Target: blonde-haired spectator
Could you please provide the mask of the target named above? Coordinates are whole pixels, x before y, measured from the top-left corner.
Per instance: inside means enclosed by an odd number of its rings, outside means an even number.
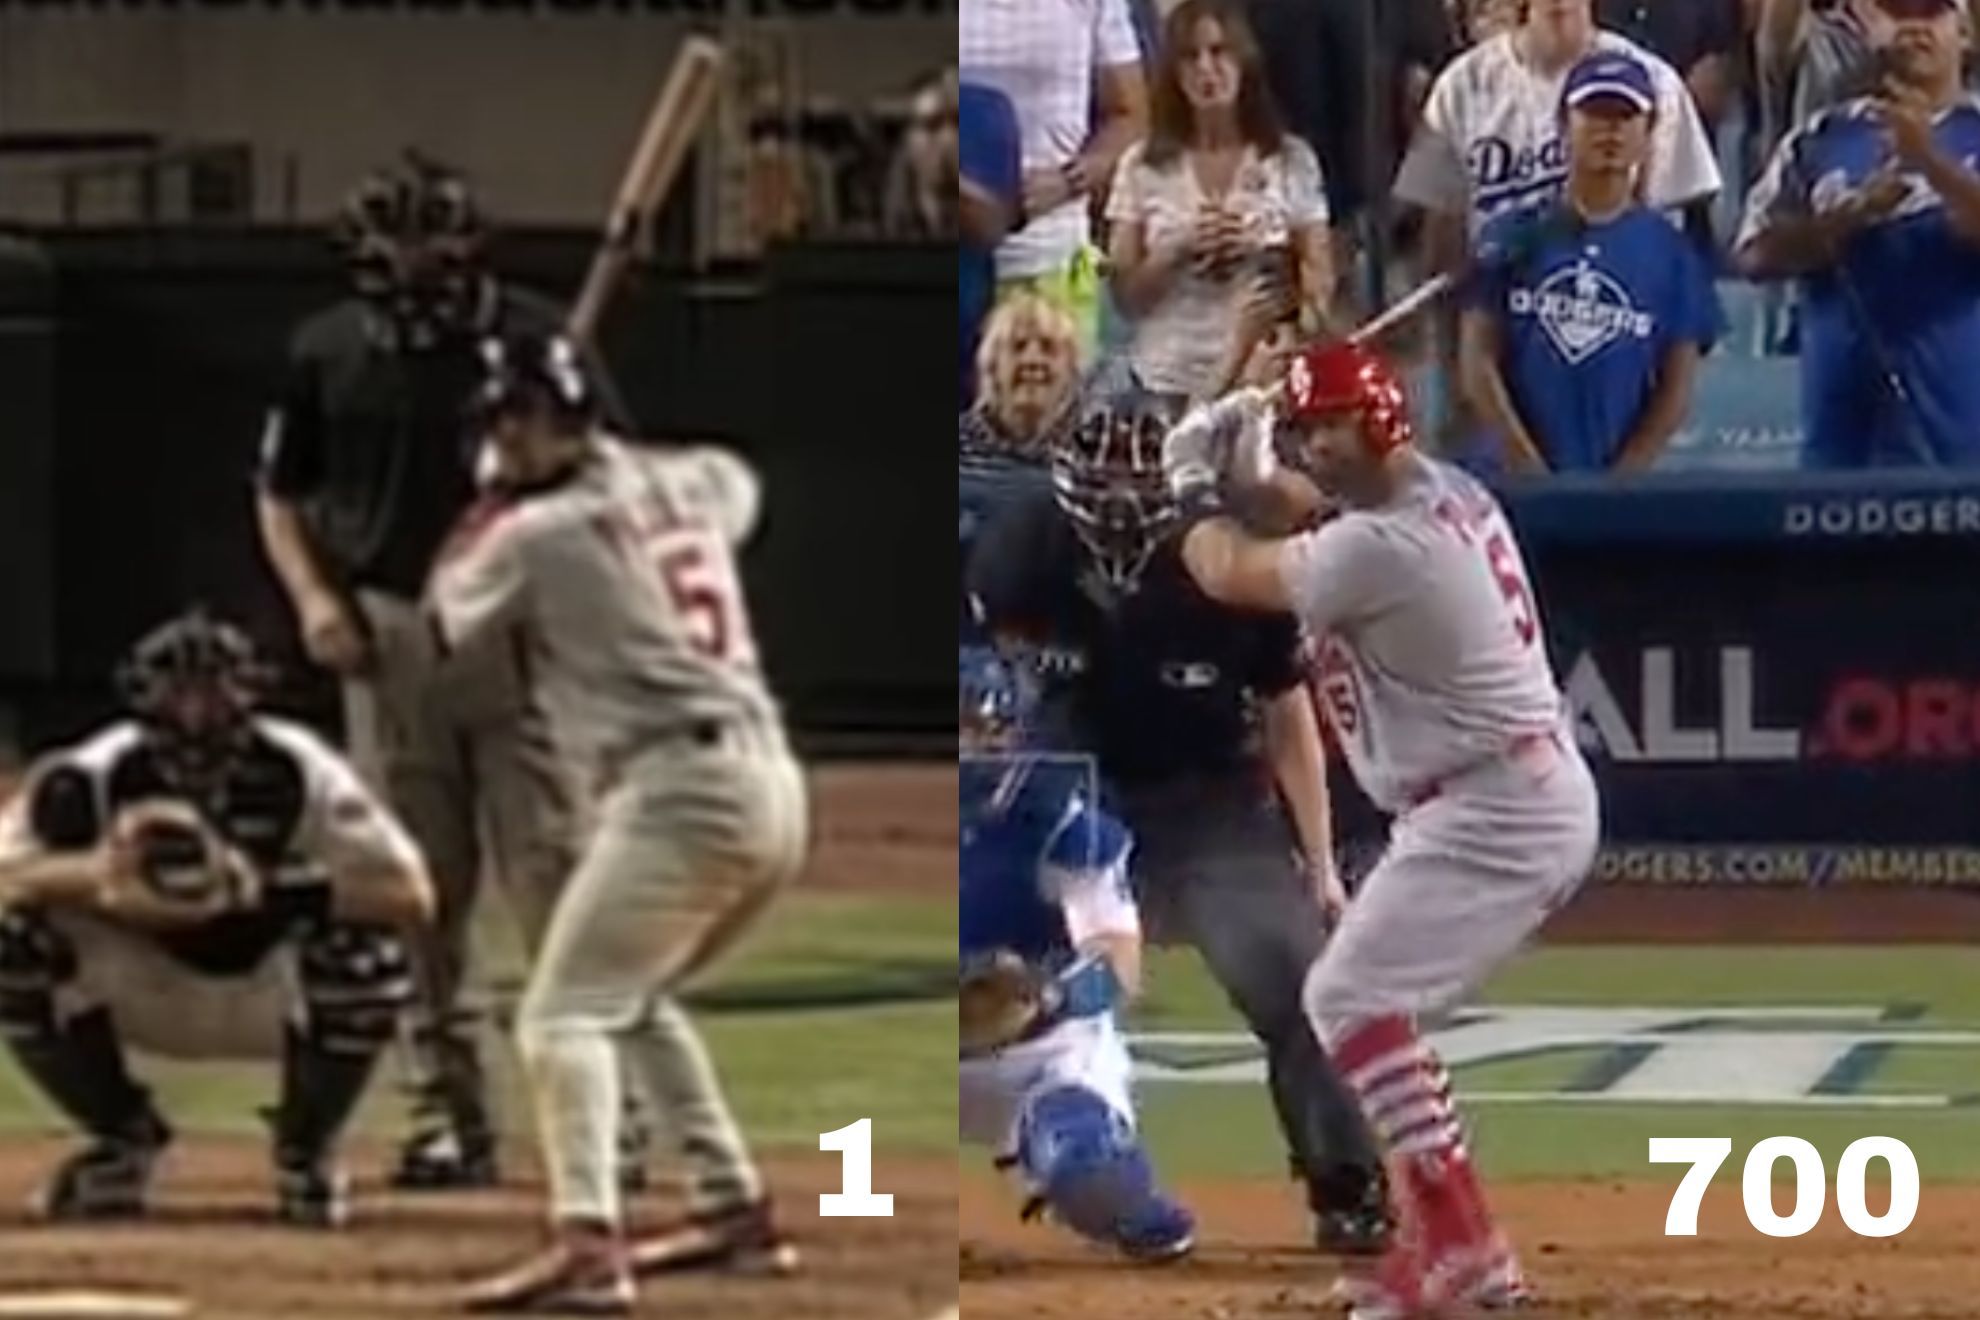
[[[1043,463],[1075,392],[1082,368],[1080,327],[1073,316],[1058,302],[1040,293],[1022,290],[999,303],[986,322],[977,356],[979,396],[975,405],[961,416],[960,451],[961,461],[1012,460]]]
[[[1325,325],[1335,283],[1328,239],[1328,210],[1319,164],[1310,146],[1285,131],[1266,83],[1258,43],[1235,0],[1183,0],[1166,17],[1160,61],[1153,80],[1150,135],[1123,155],[1108,207],[1114,294],[1134,330],[1130,356],[1141,385],[1159,392],[1198,396],[1213,388],[1241,307],[1263,281],[1275,285],[1277,295],[1302,312],[1310,330]]]

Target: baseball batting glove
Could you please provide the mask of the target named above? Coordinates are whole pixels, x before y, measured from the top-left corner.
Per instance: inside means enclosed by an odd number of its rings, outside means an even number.
[[[1165,436],[1162,456],[1164,476],[1171,494],[1186,510],[1207,511],[1220,507],[1219,492],[1225,477],[1235,470],[1248,479],[1259,480],[1269,459],[1270,418],[1276,391],[1269,388],[1243,388],[1193,409]]]
[[[217,835],[191,804],[173,799],[148,799],[122,809],[112,824],[109,842],[109,865],[98,900],[106,913],[138,925],[170,927],[199,925],[227,912],[254,907],[260,900],[260,878],[253,865]]]

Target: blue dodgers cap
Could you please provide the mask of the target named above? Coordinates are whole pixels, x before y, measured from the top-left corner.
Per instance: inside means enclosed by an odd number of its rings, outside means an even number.
[[[1655,92],[1648,69],[1639,61],[1626,54],[1614,52],[1602,52],[1585,57],[1575,65],[1568,75],[1563,96],[1563,107],[1570,109],[1596,98],[1615,98],[1630,104],[1640,113],[1649,114],[1655,106]]]

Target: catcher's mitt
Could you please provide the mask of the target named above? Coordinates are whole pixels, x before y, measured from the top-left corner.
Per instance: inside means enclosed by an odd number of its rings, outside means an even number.
[[[1047,1009],[1043,973],[1010,950],[1000,950],[965,961],[960,971],[958,1049],[964,1055],[986,1053],[1014,1042],[1031,1030]]]
[[[130,861],[122,875],[112,877],[112,887],[141,888],[142,894],[120,893],[113,897],[150,906],[157,904],[183,909],[184,918],[191,919],[253,904],[252,874],[189,803],[171,799],[149,799],[120,810],[113,825],[113,846]]]

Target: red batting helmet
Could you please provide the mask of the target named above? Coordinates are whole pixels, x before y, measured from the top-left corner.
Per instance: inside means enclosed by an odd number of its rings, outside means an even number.
[[[1312,420],[1347,413],[1357,417],[1364,440],[1375,455],[1382,456],[1414,440],[1406,396],[1400,380],[1384,360],[1366,348],[1343,340],[1310,345],[1293,356],[1287,370],[1285,412],[1294,420]]]

